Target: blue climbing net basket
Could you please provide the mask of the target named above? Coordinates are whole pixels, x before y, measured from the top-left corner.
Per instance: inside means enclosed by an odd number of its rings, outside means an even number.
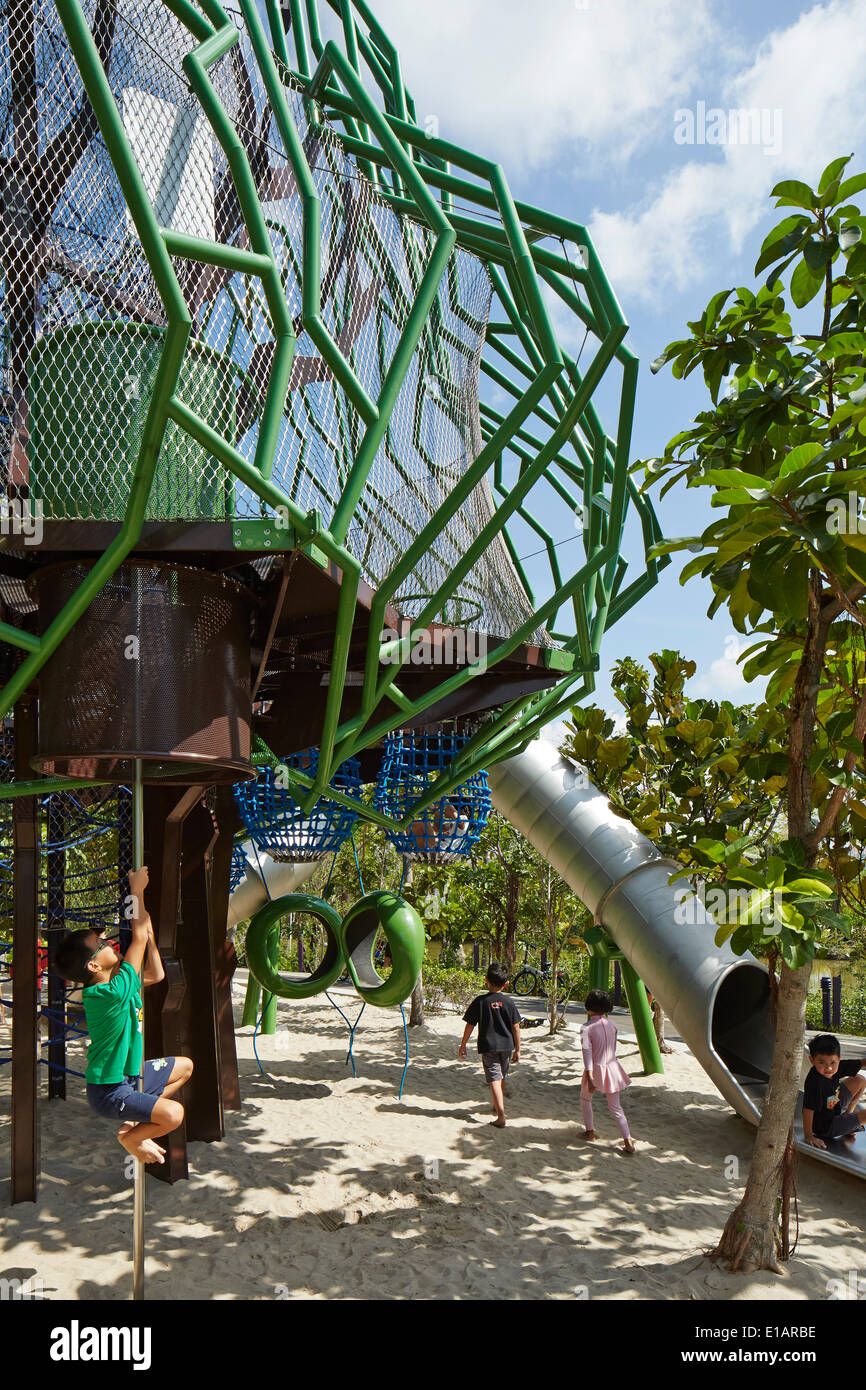
[[[491,804],[487,774],[482,769],[418,815],[405,830],[386,830],[387,839],[406,859],[427,863],[447,863],[470,854],[488,820]],[[468,740],[468,735],[442,731],[425,732],[401,730],[386,736],[383,760],[378,778],[374,801],[376,808],[393,819],[403,819],[412,805],[451,764],[457,753]]]
[[[358,812],[326,797],[321,798],[310,815],[305,815],[288,790],[279,785],[279,775],[270,766],[261,768],[255,782],[238,783],[234,788],[236,804],[249,836],[258,849],[266,851],[274,859],[281,862],[313,862],[339,849],[351,833],[358,818]],[[350,758],[340,766],[331,784],[336,790],[361,799],[360,762]],[[318,764],[318,749],[310,748],[282,760],[286,767],[298,769],[311,777],[315,776]]]

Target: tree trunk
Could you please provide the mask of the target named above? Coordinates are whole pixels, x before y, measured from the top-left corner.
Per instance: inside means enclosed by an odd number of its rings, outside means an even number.
[[[805,965],[793,971],[782,962],[777,997],[776,1035],[767,1095],[757,1133],[751,1167],[742,1199],[730,1216],[712,1257],[722,1260],[730,1271],[748,1272],[757,1269],[770,1269],[777,1273],[783,1272],[777,1260],[784,1255],[778,1215],[780,1198],[785,1188],[786,1155],[793,1159],[793,1148],[789,1145],[791,1125],[799,1090],[805,1032],[805,1010],[811,966]],[[783,1230],[788,1216],[783,1211],[781,1223]]]
[[[425,1019],[423,997],[423,984],[422,975],[420,974],[412,992],[410,1010],[409,1026],[419,1026],[425,1024]]]
[[[507,899],[505,907],[506,925],[503,947],[504,957],[503,962],[510,976],[514,974],[514,968],[521,880],[518,874],[509,868],[507,872]]]
[[[673,1051],[664,1038],[664,1015],[661,1006],[655,998],[652,998],[651,1006],[654,1028],[659,1047],[660,1052],[664,1054],[669,1054]]]

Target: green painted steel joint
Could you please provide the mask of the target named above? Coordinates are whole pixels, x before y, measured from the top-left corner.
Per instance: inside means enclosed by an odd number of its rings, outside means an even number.
[[[296,549],[297,537],[293,528],[279,525],[275,520],[268,519],[236,520],[232,526],[232,543],[234,548],[241,551],[288,550]]]

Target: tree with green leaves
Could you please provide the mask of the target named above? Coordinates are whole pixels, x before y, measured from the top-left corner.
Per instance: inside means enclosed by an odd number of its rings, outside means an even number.
[[[844,931],[845,921],[831,910],[837,899],[827,845],[847,833],[855,806],[862,805],[866,691],[862,642],[866,619],[866,526],[861,506],[866,467],[866,220],[853,199],[866,188],[866,175],[845,176],[850,156],[830,163],[815,190],[800,181],[784,181],[773,190],[777,208],[791,209],[764,241],[754,274],[769,272],[762,286],[725,290],[713,297],[700,319],[688,325],[690,336],[667,347],[653,369],[671,361],[676,378],[701,368],[713,404],[669,443],[662,458],[645,464],[644,488],[661,482],[664,492],[678,480],[710,490],[711,505],[721,513],[700,535],[661,544],[660,552],[686,547],[698,552],[682,571],[681,583],[701,574],[713,587],[710,615],[725,606],[737,631],[755,639],[743,658],[745,678],[768,677],[767,705],[784,709],[786,839],[774,843],[759,865],[745,857],[727,865],[727,877],[782,896],[771,924],[751,919],[720,927],[720,938],[730,936],[734,950],[758,949],[769,957],[776,1025],[774,1056],[750,1173],[742,1199],[730,1216],[715,1253],[732,1269],[777,1268],[788,1252],[787,1229],[793,1155],[792,1125],[802,1066],[806,994],[816,939],[829,921]],[[841,688],[828,678],[830,662],[848,672]]]
[[[688,698],[684,689],[697,667],[676,651],[665,650],[650,657],[655,673],[651,682],[647,671],[629,657],[614,666],[610,680],[616,697],[627,713],[624,732],[617,733],[614,719],[596,706],[573,708],[563,751],[584,766],[595,783],[605,790],[614,809],[634,822],[668,857],[682,862],[694,888],[701,881],[724,881],[729,865],[761,853],[785,823],[779,795],[785,784],[784,714],[765,706],[739,708],[730,702]]]

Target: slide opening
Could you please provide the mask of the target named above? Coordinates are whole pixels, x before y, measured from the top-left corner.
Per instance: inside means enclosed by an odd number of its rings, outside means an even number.
[[[711,1042],[714,1050],[735,1077],[742,1082],[764,1082],[768,1080],[773,1048],[773,1029],[770,1017],[768,976],[765,970],[755,964],[744,962],[731,968],[722,981],[713,1000],[711,1026]]]

